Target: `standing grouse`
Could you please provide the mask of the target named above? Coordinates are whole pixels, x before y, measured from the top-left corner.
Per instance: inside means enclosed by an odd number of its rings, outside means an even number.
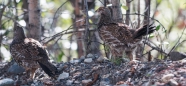
[[[114,58],[123,56],[123,52],[128,56],[130,60],[134,60],[137,59],[133,57],[133,52],[135,52],[135,49],[138,43],[141,41],[142,37],[143,36],[147,34],[147,30],[149,35],[151,33],[155,30],[154,27],[156,26],[149,25],[149,28],[148,25],[144,25],[144,26],[138,29],[133,29],[131,28],[127,25],[126,24],[113,22],[112,18],[111,9],[106,7],[101,7],[97,9],[96,12],[98,12],[100,19],[99,17],[98,28],[99,35],[103,42],[107,45],[108,45],[111,50],[112,57],[114,57]]]
[[[14,29],[14,34],[12,43],[10,45],[10,52],[13,58],[18,64],[24,68],[25,68],[26,72],[29,72],[30,74],[30,78],[34,79],[35,75],[35,71],[40,67],[44,70],[44,72],[50,76],[51,77],[56,78],[56,75],[58,71],[56,67],[51,63],[49,62],[49,58],[46,50],[37,40],[30,38],[26,38],[25,34],[24,33],[23,28],[17,25]]]

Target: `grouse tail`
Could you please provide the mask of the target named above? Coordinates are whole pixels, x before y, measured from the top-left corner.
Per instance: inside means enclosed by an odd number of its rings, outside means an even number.
[[[137,30],[134,34],[133,38],[135,38],[133,39],[139,38],[145,35],[152,33],[157,29],[154,28],[156,27],[152,25],[154,24],[147,25],[149,24],[147,24]],[[147,33],[147,31],[148,31],[148,32]]]
[[[55,80],[57,75],[58,75],[58,71],[56,67],[51,63],[48,61],[38,61],[38,62],[40,66],[48,76],[53,77]]]

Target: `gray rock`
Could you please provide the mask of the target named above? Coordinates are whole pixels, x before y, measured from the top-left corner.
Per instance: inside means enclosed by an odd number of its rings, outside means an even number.
[[[178,81],[177,83],[174,79],[170,79],[169,83],[170,83],[171,86],[178,86]]]
[[[170,52],[169,56],[172,61],[176,61],[181,60],[185,58],[186,58],[186,54],[181,52],[173,51],[174,52]]]
[[[93,58],[95,56],[93,54],[89,53],[87,56],[87,58]]]
[[[107,60],[109,60],[105,57],[101,57],[101,56],[95,61],[99,62],[103,62]]]
[[[126,84],[120,84],[122,85],[117,85],[120,86],[130,86]]]
[[[78,81],[74,81],[74,83],[79,84],[77,83],[81,83]]]
[[[58,80],[63,79],[65,79],[69,77],[69,73],[65,72],[63,72],[63,73],[59,75]]]
[[[85,59],[85,56],[81,56],[80,59]]]
[[[10,78],[7,78],[0,80],[0,86],[14,86],[14,80]]]
[[[77,63],[82,62],[78,59],[76,60],[71,60],[70,63]]]
[[[72,85],[73,81],[74,80],[67,80],[66,85]]]
[[[171,78],[172,79],[174,76],[174,74],[166,74],[168,75],[163,75],[162,79],[161,80],[165,83],[169,82]]]
[[[19,74],[24,72],[25,71],[23,67],[21,67],[16,63],[13,64],[13,66],[12,64],[8,70],[9,73],[15,74]]]
[[[82,80],[82,83],[85,84],[86,84],[92,81],[91,79],[86,79],[88,80]]]
[[[91,63],[92,62],[92,58],[87,58],[83,60],[85,61],[83,62],[87,63]]]
[[[100,86],[105,86],[109,85],[109,83],[105,81],[100,81]]]

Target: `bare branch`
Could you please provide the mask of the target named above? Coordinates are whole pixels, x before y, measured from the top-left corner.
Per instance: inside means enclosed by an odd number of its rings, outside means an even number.
[[[151,45],[152,44],[146,41],[144,41],[142,42],[152,48],[151,52],[153,50],[157,50],[157,51],[166,55],[167,57],[168,55],[168,54],[162,50],[162,49],[158,47],[153,47],[155,46]]]

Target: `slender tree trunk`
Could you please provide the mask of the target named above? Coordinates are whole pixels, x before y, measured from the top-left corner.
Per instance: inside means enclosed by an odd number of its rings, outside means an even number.
[[[129,16],[130,12],[130,3],[131,5],[130,0],[126,0],[127,5],[128,9],[127,11],[126,9],[126,20],[125,21],[127,25],[129,25],[130,19],[130,14]]]
[[[138,14],[140,14],[140,0],[138,0],[137,4],[138,2],[138,6],[137,10]],[[137,28],[141,27],[140,26],[140,15],[136,15],[139,17],[137,17],[138,19],[137,18],[138,22]]]
[[[121,9],[120,4],[120,0],[111,0],[112,6],[112,11],[113,19],[115,22],[119,22],[122,23],[123,21]]]
[[[40,15],[41,8],[40,10],[40,0],[28,0],[29,6],[29,24],[28,33],[28,37],[34,38],[35,39],[40,40],[41,32],[41,18],[40,20],[41,16],[40,17],[41,13]]]
[[[144,14],[145,15],[144,20],[144,24],[148,24],[149,23],[150,11],[150,4],[151,0],[145,0],[145,10],[146,10]]]
[[[78,30],[82,24],[81,20],[80,22],[79,20],[83,18],[83,14],[82,16],[80,12],[81,10],[81,8],[80,1],[78,0],[73,1],[75,0],[71,0],[72,5],[74,6],[74,10],[75,18],[73,20],[74,25],[73,28],[74,26],[74,31],[78,31]],[[84,55],[83,44],[83,42],[80,38],[84,37],[83,36],[82,32],[78,32],[74,35],[76,35],[77,43],[77,50],[78,56],[79,58]]]
[[[137,50],[136,50],[136,58],[142,61],[144,61],[144,57],[141,56],[143,55],[144,47],[146,46],[143,43],[141,43],[137,45]],[[150,17],[150,0],[145,0],[145,10],[147,11],[145,13],[144,15],[146,16],[144,17],[144,24],[149,24],[149,17]],[[138,22],[138,24],[141,22]],[[139,2],[138,3],[139,4]],[[138,11],[138,12],[140,12]],[[147,31],[149,31],[147,30]],[[139,20],[138,20],[139,21]]]

